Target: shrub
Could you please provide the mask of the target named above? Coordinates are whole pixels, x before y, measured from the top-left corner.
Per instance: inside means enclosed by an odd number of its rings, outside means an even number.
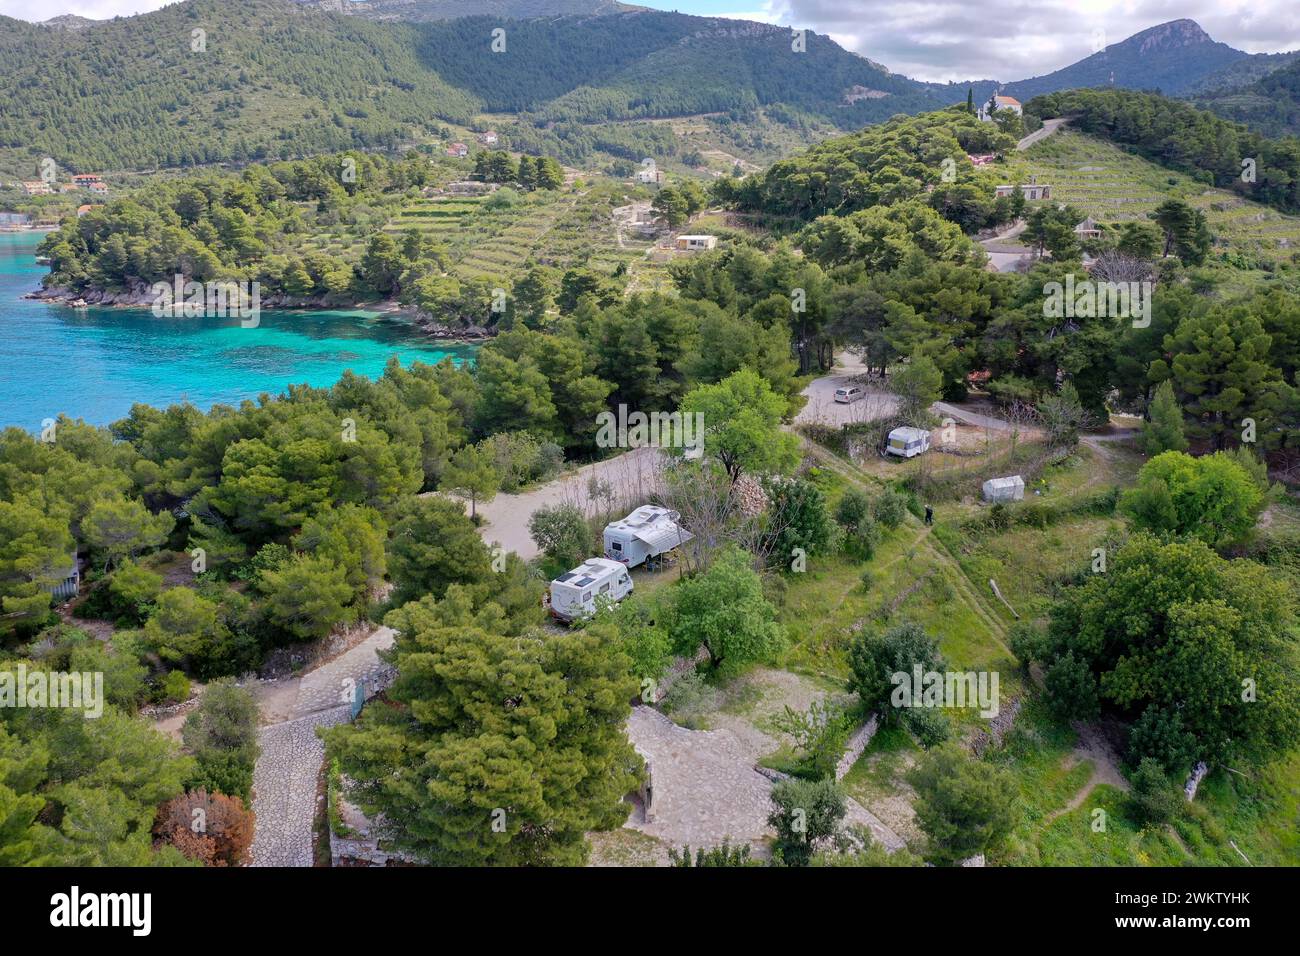
[[[908,510],[908,502],[906,496],[891,487],[887,487],[875,500],[872,505],[872,516],[876,522],[891,530],[897,528],[904,520]]]
[[[241,799],[197,789],[169,800],[160,807],[154,824],[154,835],[158,842],[174,846],[187,858],[201,862],[206,866],[222,867],[242,865],[252,842],[254,831],[254,816]]]
[[[1144,757],[1132,777],[1131,805],[1135,819],[1143,825],[1162,825],[1171,821],[1178,816],[1185,802],[1181,791],[1157,760]]]
[[[225,681],[218,681],[208,685],[198,706],[187,718],[182,729],[182,741],[197,759],[196,784],[247,800],[251,787],[253,769],[260,751],[258,743],[258,710],[252,695],[246,690]]]
[[[189,679],[181,670],[171,670],[159,684],[158,691],[159,702],[170,701],[179,703],[188,700],[191,692],[191,684]]]
[[[850,486],[843,494],[836,508],[835,519],[845,530],[851,533],[856,532],[863,521],[870,519],[871,502],[869,497],[864,491]]]

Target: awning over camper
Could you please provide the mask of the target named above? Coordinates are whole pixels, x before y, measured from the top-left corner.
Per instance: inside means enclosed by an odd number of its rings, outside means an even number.
[[[662,521],[650,527],[638,529],[633,532],[635,537],[645,543],[653,554],[658,554],[676,547],[691,540],[694,535],[670,521]]]

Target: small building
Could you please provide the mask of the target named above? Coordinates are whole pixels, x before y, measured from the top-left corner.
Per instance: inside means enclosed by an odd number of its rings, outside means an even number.
[[[485,145],[494,145],[498,143],[499,137],[495,131],[489,130],[479,135],[480,142]]]
[[[890,431],[887,439],[886,450],[888,454],[909,458],[922,454],[930,448],[930,433],[925,429],[906,426],[901,426]]]
[[[985,166],[993,162],[996,158],[996,154],[966,154],[969,161],[976,167],[980,167]]]
[[[103,182],[103,178],[102,174],[75,174],[71,177],[73,184],[81,188],[88,188],[94,184]]]
[[[591,558],[578,567],[561,575],[551,582],[549,592],[549,610],[552,616],[567,623],[594,614],[598,608],[598,600],[602,598],[612,602],[620,601],[634,590],[627,567],[618,561],[602,558]]]
[[[675,241],[675,248],[680,251],[702,251],[711,250],[716,247],[717,237],[713,235],[679,235]]]
[[[53,193],[53,188],[51,184],[42,180],[35,181],[22,181],[21,186],[27,195],[48,195]]]
[[[1102,231],[1096,221],[1090,216],[1075,226],[1074,231],[1075,235],[1080,239],[1100,239],[1102,235]]]
[[[469,149],[466,144],[459,142],[454,142],[447,147],[446,151],[448,156],[459,157],[468,157]]]
[[[679,524],[680,515],[660,506],[642,505],[622,520],[609,523],[603,531],[603,546],[605,557],[631,568],[693,540],[693,535]]]
[[[1028,184],[1015,185],[1011,184],[1003,184],[995,187],[995,197],[1011,196],[1018,188],[1027,200],[1046,200],[1051,198],[1051,186],[1046,184],[1039,184],[1032,182]]]
[[[982,486],[982,494],[985,501],[996,503],[1023,500],[1024,494],[1024,481],[1020,475],[988,479]]]
[[[655,185],[662,184],[664,180],[664,175],[662,171],[656,167],[640,168],[636,173],[636,181],[640,184],[650,184]]]
[[[984,122],[992,122],[997,111],[1008,110],[1018,115],[1023,115],[1023,105],[1013,97],[996,94],[977,111],[977,118]]]
[[[101,208],[101,204],[81,204],[76,211],[78,218],[82,217],[94,209]]]

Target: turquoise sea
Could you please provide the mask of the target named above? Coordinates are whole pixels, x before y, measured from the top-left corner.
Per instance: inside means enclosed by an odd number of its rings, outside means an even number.
[[[0,233],[0,427],[15,425],[37,432],[43,420],[63,414],[95,424],[107,424],[124,416],[136,401],[160,407],[186,400],[205,410],[217,403],[232,404],[266,393],[279,394],[290,384],[331,385],[347,370],[375,378],[394,354],[405,366],[416,360],[433,363],[448,355],[462,361],[472,358],[474,346],[451,346],[436,342],[403,322],[360,311],[262,311],[258,328],[243,329],[238,318],[157,318],[147,309],[74,308],[21,299],[23,293],[37,289],[46,270],[33,257],[40,233]]]

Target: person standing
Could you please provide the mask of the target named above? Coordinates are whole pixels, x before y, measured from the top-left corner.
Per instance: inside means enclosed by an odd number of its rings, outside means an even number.
[[[925,516],[924,521],[925,525],[929,526],[933,524],[933,509],[930,505],[926,505],[925,510]]]

